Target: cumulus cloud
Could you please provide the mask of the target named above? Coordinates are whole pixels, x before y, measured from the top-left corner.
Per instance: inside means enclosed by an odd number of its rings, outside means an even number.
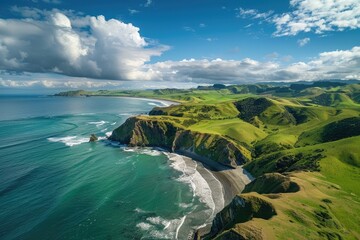
[[[213,60],[206,60],[185,59],[181,61],[169,61],[156,63],[151,66],[153,70],[160,72],[163,80],[178,81],[210,82],[214,81],[223,82],[261,81],[266,79],[267,75],[266,72],[278,68],[278,64],[270,62],[263,63],[247,58],[241,61],[217,59]]]
[[[115,19],[106,20],[104,16],[79,16],[71,12],[62,12],[57,10],[45,11],[36,9],[15,7],[13,10],[23,15],[24,19],[0,19],[0,69],[16,71],[51,73],[58,73],[70,76],[119,80],[150,79],[153,73],[143,69],[144,64],[154,56],[160,56],[169,47],[159,45],[155,46],[150,44],[140,34],[138,28],[129,23],[125,23]]]
[[[291,0],[290,5],[294,10],[293,12],[285,13],[274,17],[273,21],[276,26],[275,36],[289,36],[296,35],[301,32],[313,32],[320,34],[329,31],[342,31],[348,29],[355,29],[360,28],[360,1],[358,0],[303,0]]]
[[[153,71],[158,73],[157,76],[159,80],[199,82],[204,82],[209,83],[213,82],[234,83],[249,82],[272,81],[286,81],[309,80],[338,79],[348,79],[353,78],[358,79],[360,75],[360,47],[355,47],[349,50],[339,50],[321,53],[318,57],[308,62],[299,62],[284,66],[274,61],[266,61],[262,62],[247,58],[239,61],[218,59],[212,60],[203,60],[187,59],[180,61],[171,61],[159,62],[148,66]]]
[[[116,80],[143,80],[171,82],[184,82],[211,83],[215,82],[232,83],[270,81],[316,80],[336,78],[340,79],[359,78],[360,74],[360,47],[356,46],[348,50],[339,50],[321,53],[315,58],[307,62],[299,62],[288,65],[281,64],[281,58],[274,53],[263,61],[246,58],[242,60],[204,59],[200,60],[190,59],[179,61],[166,61],[149,64],[152,57],[161,55],[169,47],[160,45],[153,45],[139,33],[140,29],[129,23],[125,23],[115,19],[106,20],[104,16],[83,16],[70,11],[43,11],[36,9],[14,7],[13,11],[22,15],[23,19],[0,19],[0,69],[13,72],[50,73],[84,78],[75,82],[90,82],[86,78]],[[25,81],[16,83],[11,80],[2,80],[0,86],[16,86],[16,84],[26,84],[51,87],[62,86],[67,80],[52,81],[48,79]],[[311,40],[300,39],[299,43],[304,45]],[[284,17],[283,22],[289,22],[291,18]],[[67,86],[78,86],[69,82]],[[253,17],[259,13],[252,12]],[[88,83],[88,86],[96,86]]]
[[[242,60],[204,59],[200,60],[192,59],[185,59],[181,61],[167,61],[143,65],[144,73],[149,80],[153,83],[156,89],[156,83],[160,83],[170,87],[182,83],[183,87],[200,83],[212,84],[221,82],[230,84],[243,83],[253,83],[267,81],[286,81],[311,80],[340,79],[360,79],[360,45],[348,50],[338,50],[320,53],[317,57],[307,62],[297,62],[286,65],[279,63],[280,56],[276,53],[271,53],[266,61],[258,61],[248,58]],[[8,78],[13,80],[0,80],[0,87],[28,87],[65,88],[111,88],[124,82],[120,82],[74,78],[70,79],[63,78],[54,80],[50,77],[37,80],[38,76],[25,80],[29,76],[14,76],[7,73]],[[137,81],[136,85],[132,85],[132,88],[139,88],[141,82]],[[138,75],[134,80],[142,80],[145,76]]]
[[[81,89],[104,88],[109,88],[118,87],[122,85],[122,83],[118,81],[100,81],[84,80],[86,79],[80,80],[70,80],[62,81],[50,79],[46,80],[4,80],[0,79],[0,87],[9,88],[51,88],[55,89],[64,88]]]
[[[310,42],[310,38],[302,38],[304,39],[299,39],[297,42],[300,47],[302,47],[309,43]]]

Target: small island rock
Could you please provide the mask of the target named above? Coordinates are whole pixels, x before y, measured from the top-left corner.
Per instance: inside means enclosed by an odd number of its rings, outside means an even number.
[[[94,142],[98,140],[98,138],[95,134],[91,134],[89,141],[90,142]]]

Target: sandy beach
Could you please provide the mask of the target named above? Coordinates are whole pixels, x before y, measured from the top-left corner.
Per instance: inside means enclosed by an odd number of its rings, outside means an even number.
[[[213,164],[211,168],[205,164],[203,164],[205,168],[209,170],[221,183],[223,188],[224,200],[224,207],[230,203],[236,194],[241,193],[245,186],[247,184],[253,180],[253,177],[240,166],[235,169],[226,169],[222,166],[218,166],[222,169],[220,170],[215,170]],[[211,223],[208,223],[207,225],[197,230],[194,234],[191,239],[195,239],[195,236],[200,235],[204,235],[210,232],[211,227]],[[211,188],[212,188],[211,183],[212,182],[208,182]],[[219,196],[219,193],[214,195]],[[217,208],[221,211],[223,207],[221,209]]]
[[[224,195],[225,205],[229,204],[236,194],[237,194],[241,193],[245,186],[247,184],[251,182],[253,178],[249,173],[240,166],[239,166],[235,169],[230,169],[218,171],[212,171],[212,172],[218,180],[222,183],[224,190]]]
[[[249,173],[240,166],[235,169],[227,167],[218,163],[205,158],[193,153],[186,151],[180,151],[177,153],[186,156],[187,161],[196,161],[201,163],[202,167],[198,168],[198,170],[209,185],[212,190],[212,196],[216,204],[215,211],[215,215],[213,217],[227,205],[230,203],[236,194],[240,194],[243,190],[246,184],[250,183],[253,179],[250,173]],[[198,234],[203,235],[209,232],[211,228],[212,220],[211,218],[211,222],[209,222],[204,226],[194,232],[191,238],[192,240]],[[210,179],[204,172],[202,168],[204,169],[218,180],[222,185],[222,189],[219,189],[214,181],[210,181]],[[218,200],[223,197],[222,201]],[[222,191],[221,193],[218,191]]]
[[[215,177],[222,183],[224,190],[225,205],[231,202],[231,201],[235,195],[241,193],[245,186],[247,184],[253,180],[253,178],[250,173],[249,173],[240,166],[235,169],[228,167],[204,157],[189,151],[182,150],[178,150],[177,153],[184,156],[188,157],[203,164],[205,168],[212,172]]]

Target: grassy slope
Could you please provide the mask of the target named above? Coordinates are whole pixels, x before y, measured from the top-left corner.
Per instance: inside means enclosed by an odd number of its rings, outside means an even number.
[[[238,140],[238,141],[246,143],[247,145],[251,145],[255,142],[260,140],[266,137],[268,135],[260,129],[255,127],[252,125],[237,118],[232,119],[220,120],[217,121],[205,120],[191,126],[191,129],[201,132],[211,133],[215,133],[230,137],[230,138]]]
[[[274,206],[278,214],[269,221],[261,219],[255,219],[245,224],[262,228],[263,234],[268,239],[317,239],[321,238],[328,239],[336,239],[340,236],[345,239],[356,239],[360,237],[359,233],[357,229],[359,225],[359,218],[356,213],[360,211],[360,206],[349,193],[339,188],[331,182],[323,180],[323,176],[321,173],[299,172],[292,175],[292,179],[300,185],[301,191],[296,193],[276,194],[269,195],[269,200]],[[236,227],[242,227],[241,224]]]
[[[286,227],[281,229],[277,228],[271,231],[276,233],[276,239],[288,239],[289,235],[285,234],[288,228],[295,229],[291,231],[296,239],[317,238],[316,233],[323,230],[329,233],[339,233],[344,239],[355,239],[360,238],[360,233],[358,229],[360,225],[360,216],[356,213],[360,212],[360,170],[360,153],[359,148],[360,138],[359,136],[331,142],[277,152],[280,156],[299,153],[313,152],[319,149],[324,149],[325,158],[320,160],[320,172],[303,172],[295,173],[296,178],[296,182],[302,186],[302,190],[298,193],[286,194],[282,194],[281,198],[274,200],[278,204],[274,204],[280,215],[275,217],[271,223],[263,222],[260,226],[266,227],[280,225]],[[326,210],[341,227],[318,227],[320,220],[315,217],[315,211],[322,211]],[[252,171],[256,175],[260,175],[264,172],[272,172],[272,161],[266,165],[261,166],[261,171]],[[253,164],[257,161],[262,162],[268,157],[263,155],[263,159],[254,160]],[[330,199],[331,203],[324,202],[324,199]],[[296,236],[296,232],[305,233],[300,235]]]
[[[294,238],[298,239],[319,238],[325,238],[336,239],[340,237],[347,239],[355,239],[360,238],[360,233],[358,229],[360,225],[360,216],[356,213],[360,211],[360,147],[360,137],[351,137],[332,142],[322,143],[320,133],[328,123],[351,117],[359,116],[360,107],[347,97],[337,98],[328,106],[322,106],[314,103],[303,105],[306,96],[301,98],[272,98],[275,105],[266,110],[259,118],[264,124],[257,127],[236,117],[231,117],[232,113],[228,115],[229,119],[216,120],[202,119],[187,127],[200,132],[216,133],[227,136],[252,146],[265,147],[272,144],[279,145],[287,145],[286,149],[274,149],[268,154],[277,154],[281,157],[291,154],[306,153],[311,154],[322,148],[324,157],[319,162],[321,172],[298,172],[292,176],[303,187],[299,193],[283,194],[278,198],[271,200],[279,214],[270,221],[255,219],[247,223],[262,227],[267,236],[278,239],[285,239]],[[212,95],[208,92],[203,96],[197,96],[196,104],[202,105],[207,104],[216,104],[216,101],[225,102],[231,102],[233,98],[237,100],[246,98],[254,95],[223,96],[219,99],[218,91]],[[307,117],[304,122],[296,125],[292,124],[282,124],[279,114],[284,111],[285,107],[291,107]],[[263,171],[251,171],[257,176],[262,172],[275,171],[270,165],[274,165],[274,161],[267,165],[256,166]],[[267,158],[264,154],[253,160],[260,163]],[[326,219],[329,215],[331,219]],[[198,99],[202,100],[199,104]]]
[[[244,144],[250,149],[255,149],[253,161],[246,166],[253,175],[258,176],[265,172],[277,171],[279,160],[284,161],[291,166],[282,166],[282,171],[298,169],[317,161],[320,172],[300,172],[292,173],[293,178],[301,187],[301,192],[282,194],[271,200],[279,214],[270,221],[259,219],[254,219],[246,224],[261,227],[268,238],[285,239],[308,239],[321,238],[337,239],[338,235],[346,239],[359,239],[360,211],[360,136],[351,137],[329,142],[323,141],[322,134],[324,127],[333,122],[360,115],[360,84],[340,87],[315,87],[289,93],[263,92],[261,97],[268,97],[273,105],[253,118],[244,120],[239,118],[240,112],[232,106],[233,102],[252,97],[260,97],[251,91],[258,90],[260,86],[243,88],[216,90],[193,90],[167,91],[109,92],[103,95],[135,96],[140,97],[158,98],[179,101],[189,108],[177,106],[163,110],[169,115],[182,113],[182,117],[168,116],[149,116],[153,118],[165,119],[182,125],[194,131],[219,134]],[[295,162],[286,162],[289,156],[295,156],[300,153],[304,155]],[[288,112],[296,119],[295,123],[283,120],[289,117]],[[321,155],[320,159],[310,157],[315,153]],[[234,90],[245,94],[234,94]],[[280,95],[293,97],[279,97]]]
[[[360,109],[357,105],[345,98],[345,102],[338,102],[333,106],[323,106],[317,105],[313,102],[310,106],[304,106],[301,99],[274,99],[276,106],[269,109],[264,113],[263,119],[270,118],[264,125],[258,128],[238,118],[219,120],[203,120],[188,127],[197,131],[215,133],[229,136],[247,144],[256,146],[267,145],[274,143],[288,145],[290,149],[279,151],[280,156],[293,153],[312,153],[318,149],[324,149],[323,153],[325,157],[320,160],[320,172],[298,172],[293,176],[302,187],[302,191],[290,194],[281,194],[280,198],[272,200],[278,212],[278,216],[274,217],[272,221],[257,219],[255,226],[261,226],[269,235],[277,239],[285,239],[294,238],[299,239],[318,238],[318,237],[335,239],[339,236],[346,239],[353,239],[360,238],[360,233],[358,229],[360,225],[360,216],[355,213],[360,212],[360,157],[360,137],[353,137],[326,143],[319,143],[319,132],[326,125],[332,122],[359,115]],[[303,110],[303,114],[307,116],[307,120],[303,123],[297,125],[287,124],[283,125],[276,117],[277,112],[282,111],[285,106]],[[321,214],[328,214],[332,219],[323,219]],[[211,98],[207,96],[212,104],[215,97]],[[206,99],[202,104],[207,103]]]

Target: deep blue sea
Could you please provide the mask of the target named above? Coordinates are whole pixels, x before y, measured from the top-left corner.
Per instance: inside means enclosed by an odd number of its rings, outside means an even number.
[[[167,103],[153,100],[107,97],[62,97],[40,96],[0,96],[0,240],[19,239],[123,239],[186,239],[191,231],[212,220],[217,208],[223,207],[223,199],[213,197],[214,188],[221,188],[211,173],[192,160],[180,156],[149,148],[130,148],[107,140],[106,136],[129,117],[133,115],[147,113],[152,107],[166,105]],[[99,142],[89,143],[89,137],[93,133],[100,137]]]

